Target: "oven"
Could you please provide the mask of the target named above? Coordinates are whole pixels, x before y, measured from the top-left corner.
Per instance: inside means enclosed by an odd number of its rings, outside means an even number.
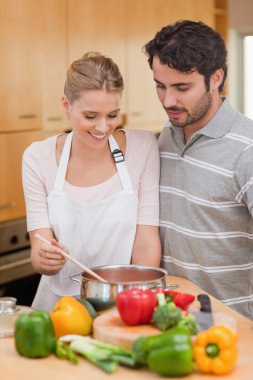
[[[30,243],[26,225],[26,218],[21,218],[23,219],[14,220],[7,222],[0,223],[0,297],[7,296],[15,297],[17,300],[17,304],[30,306],[35,295],[38,285],[41,276],[35,272],[32,267],[30,257]]]

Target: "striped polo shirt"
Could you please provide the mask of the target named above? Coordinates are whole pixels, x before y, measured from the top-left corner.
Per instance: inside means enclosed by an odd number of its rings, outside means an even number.
[[[165,127],[159,138],[161,162],[160,199],[160,230],[162,245],[162,267],[168,270],[169,275],[174,275],[185,277],[248,318],[253,319],[253,161],[253,121],[234,110],[226,98],[211,121],[204,127],[193,134],[187,144],[184,143],[183,128],[175,127],[168,123]]]

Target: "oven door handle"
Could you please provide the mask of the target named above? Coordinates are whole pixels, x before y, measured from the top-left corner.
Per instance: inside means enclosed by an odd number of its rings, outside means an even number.
[[[5,264],[0,266],[0,271],[2,271],[14,268],[20,266],[27,264],[30,264],[31,263],[31,259],[29,258],[25,258],[27,259],[18,260],[11,263]]]

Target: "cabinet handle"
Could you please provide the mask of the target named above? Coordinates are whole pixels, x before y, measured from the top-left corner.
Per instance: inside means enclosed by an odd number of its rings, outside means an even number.
[[[19,115],[19,118],[22,119],[29,119],[36,118],[36,114],[22,114],[24,115]]]
[[[47,120],[50,121],[54,122],[55,121],[60,121],[64,119],[61,117],[48,117]]]
[[[129,114],[132,116],[140,116],[142,113],[139,111],[134,111]]]
[[[16,206],[16,202],[14,201],[4,204],[0,204],[0,209],[11,208]]]

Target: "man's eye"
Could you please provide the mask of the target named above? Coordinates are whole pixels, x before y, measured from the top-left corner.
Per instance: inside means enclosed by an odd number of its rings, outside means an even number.
[[[177,90],[181,92],[184,92],[188,90],[190,88],[186,87],[178,87]]]
[[[165,88],[164,85],[157,83],[156,84],[156,88],[164,89]]]
[[[110,118],[114,118],[118,117],[118,114],[112,114],[107,116]]]

